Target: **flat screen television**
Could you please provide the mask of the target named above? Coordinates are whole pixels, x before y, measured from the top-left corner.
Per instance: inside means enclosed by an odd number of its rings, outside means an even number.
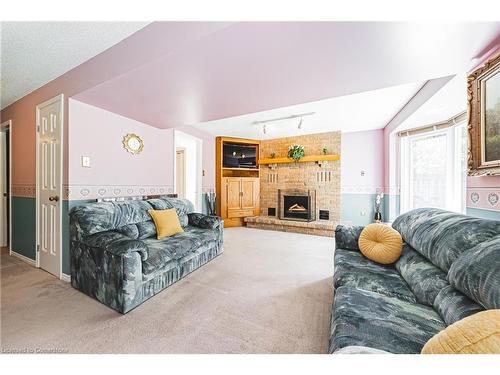
[[[247,145],[224,143],[223,146],[223,168],[243,168],[254,169],[258,168],[257,163],[257,147],[254,145]]]

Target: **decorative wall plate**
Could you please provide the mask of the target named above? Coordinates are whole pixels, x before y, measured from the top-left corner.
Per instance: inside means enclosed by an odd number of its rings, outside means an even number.
[[[138,154],[143,151],[144,147],[144,142],[138,135],[131,133],[124,135],[122,143],[125,149],[129,152],[133,154]]]

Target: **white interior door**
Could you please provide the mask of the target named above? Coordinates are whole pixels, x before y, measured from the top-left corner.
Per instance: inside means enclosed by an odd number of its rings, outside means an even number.
[[[186,198],[186,170],[185,149],[177,149],[176,152],[176,191],[179,198]]]
[[[0,129],[0,247],[4,247],[7,246],[7,198],[8,200],[7,193],[7,152],[6,154],[7,144],[6,133]]]
[[[61,276],[61,229],[62,207],[61,203],[62,185],[62,151],[63,129],[63,96],[61,95],[37,106],[37,128],[38,132],[37,143],[37,207],[38,261],[39,267],[59,277]]]
[[[203,143],[202,139],[193,136],[177,130],[174,130],[174,158],[173,169],[174,185],[177,189],[178,184],[177,183],[177,149],[184,149],[185,171],[185,198],[189,200],[193,203],[196,212],[201,212],[202,208],[202,157]]]

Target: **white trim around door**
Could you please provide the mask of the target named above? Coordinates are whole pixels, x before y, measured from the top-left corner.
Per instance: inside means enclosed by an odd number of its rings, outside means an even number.
[[[186,178],[186,195],[189,200],[193,200],[193,204],[196,212],[202,212],[202,196],[203,160],[202,151],[203,153],[203,140],[195,136],[173,129],[173,185],[175,190],[176,184],[176,157],[177,149],[181,148],[185,149],[186,171],[189,174],[194,170],[195,182],[195,186],[194,191],[189,187],[192,182],[189,175],[187,175]],[[194,200],[189,196],[194,195]]]
[[[0,132],[4,132],[7,129],[9,129],[9,167],[8,165],[9,173],[9,186],[8,190],[9,192],[8,197],[9,203],[8,208],[9,206],[9,226],[8,230],[9,230],[8,242],[9,250],[9,254],[12,255],[12,167],[13,163],[12,160],[12,120],[8,120],[0,124]]]
[[[63,278],[62,267],[62,212],[64,135],[64,95],[61,94],[36,106],[36,212],[36,266],[45,270],[59,278]]]

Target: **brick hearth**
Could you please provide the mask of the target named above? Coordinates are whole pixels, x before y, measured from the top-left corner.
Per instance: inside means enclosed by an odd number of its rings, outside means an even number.
[[[287,220],[281,220],[274,217],[266,216],[258,216],[254,217],[248,217],[244,219],[248,227],[251,228],[282,231],[323,236],[333,237],[336,223],[332,221],[317,221],[307,222]]]

